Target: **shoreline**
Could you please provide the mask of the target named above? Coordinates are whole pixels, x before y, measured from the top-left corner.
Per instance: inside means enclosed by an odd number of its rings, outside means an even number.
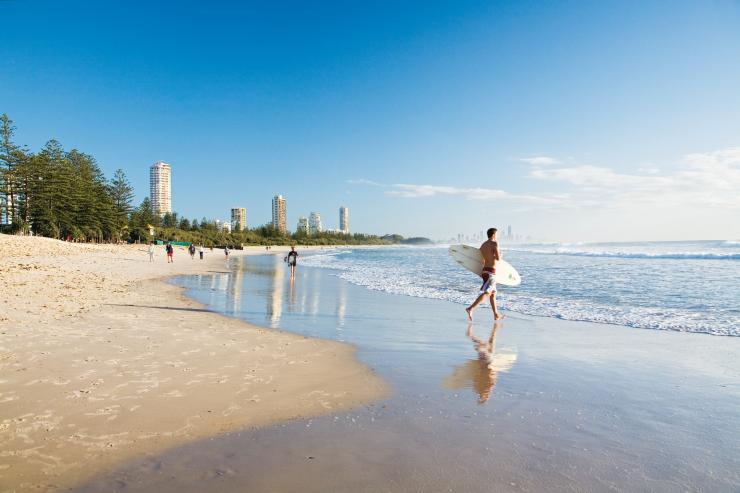
[[[188,259],[185,253],[176,252],[174,264],[167,266],[161,251],[152,265],[140,246],[66,244],[55,240],[0,235],[0,248],[7,265],[0,273],[0,282],[12,289],[0,318],[0,405],[4,409],[0,427],[0,491],[40,490],[49,492],[71,487],[126,461],[159,453],[174,446],[236,430],[254,428],[296,418],[317,416],[359,406],[384,397],[388,386],[366,365],[359,362],[351,345],[261,327],[211,311],[186,296],[183,289],[166,282],[173,276],[223,272],[223,251],[206,252],[206,261]],[[238,253],[233,256],[283,252],[279,250]]]

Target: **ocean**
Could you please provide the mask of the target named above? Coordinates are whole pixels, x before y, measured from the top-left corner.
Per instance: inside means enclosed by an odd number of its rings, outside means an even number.
[[[587,243],[567,244],[558,243],[502,245],[503,257],[517,268],[523,279],[520,287],[499,286],[499,306],[505,311],[567,320],[603,323],[628,327],[701,333],[728,336],[740,336],[740,241],[720,241],[686,242]],[[337,249],[301,257],[301,265],[321,268],[355,285],[392,294],[443,300],[468,305],[476,295],[479,282],[475,276],[456,265],[449,257],[446,245],[424,248]]]

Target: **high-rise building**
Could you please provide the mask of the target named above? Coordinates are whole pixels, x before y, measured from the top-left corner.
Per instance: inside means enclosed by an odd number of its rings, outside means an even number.
[[[247,227],[247,214],[245,208],[231,208],[231,224],[232,230],[236,232],[245,230]]]
[[[163,162],[159,161],[150,166],[150,200],[153,213],[162,216],[167,213],[172,213],[171,178],[171,166]]]
[[[510,224],[507,228],[507,238],[510,239],[512,238],[512,227]]]
[[[343,234],[349,234],[349,209],[345,206],[341,206],[339,210],[339,228]]]
[[[272,223],[273,227],[282,233],[286,233],[286,202],[282,195],[275,195],[272,201]]]
[[[8,213],[9,209],[8,205],[8,200],[5,196],[0,195],[0,225],[10,225],[10,214]],[[0,192],[1,194],[4,192]]]
[[[300,216],[297,224],[297,228],[296,233],[301,232],[307,234],[309,234],[309,229],[308,220],[305,216]]]
[[[310,234],[315,234],[319,233],[323,231],[321,220],[320,213],[316,212],[311,212],[308,221]]]

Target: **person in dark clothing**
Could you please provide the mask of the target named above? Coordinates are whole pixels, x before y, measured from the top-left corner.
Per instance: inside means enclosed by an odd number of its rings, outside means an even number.
[[[298,254],[294,246],[291,246],[291,250],[288,254],[287,259],[287,261],[291,269],[291,275],[292,277],[295,273],[295,269],[296,267]]]
[[[168,263],[174,263],[173,259],[174,249],[171,243],[166,244],[166,250]]]

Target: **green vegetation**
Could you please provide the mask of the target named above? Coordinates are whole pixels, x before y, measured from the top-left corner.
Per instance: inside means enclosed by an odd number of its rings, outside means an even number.
[[[3,228],[15,233],[32,233],[44,236],[85,241],[117,241],[126,235],[126,211],[115,200],[111,185],[105,179],[94,158],[75,149],[66,152],[58,141],[51,140],[36,154],[13,143],[14,125],[4,113],[0,118],[0,189],[3,193],[0,199],[0,219],[9,224]]]
[[[213,221],[182,218],[176,213],[168,213],[161,218],[153,213],[148,197],[136,208],[132,203],[134,192],[123,171],[117,169],[110,181],[106,179],[93,157],[74,149],[66,151],[58,141],[50,140],[37,154],[14,143],[15,126],[8,116],[4,114],[0,116],[0,225],[1,232],[39,235],[61,239],[89,242],[144,242],[155,240],[185,241],[208,246],[273,245],[399,244],[422,244],[430,240],[417,238],[405,239],[399,235],[378,236],[359,234],[348,235],[324,232],[313,235],[303,233],[283,234],[269,224],[245,231],[229,233],[220,232]]]
[[[239,232],[225,233],[217,230],[212,222],[199,222],[195,220],[190,221],[190,229],[181,227],[186,220],[180,220],[179,227],[155,227],[155,238],[172,241],[185,241],[208,246],[270,245],[369,245],[382,245],[391,243],[376,236],[359,234],[344,235],[324,232],[309,236],[305,234],[282,234],[270,225],[263,226]],[[147,236],[141,236],[142,242]],[[171,214],[177,219],[177,214]]]
[[[428,238],[422,237],[418,237],[404,238],[403,236],[397,234],[385,235],[380,238],[390,244],[400,244],[420,246],[428,245],[432,245],[433,241]]]

